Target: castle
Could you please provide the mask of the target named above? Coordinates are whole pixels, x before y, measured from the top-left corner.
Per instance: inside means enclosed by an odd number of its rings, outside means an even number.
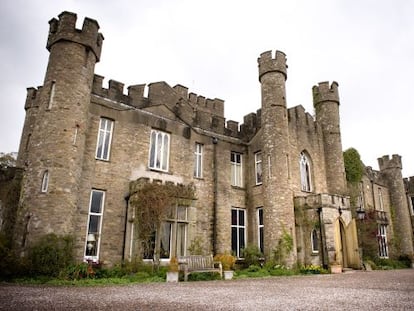
[[[401,158],[396,155],[379,159],[380,171],[375,171],[368,167],[361,183],[358,204],[350,201],[346,179],[341,139],[338,84],[323,82],[313,87],[315,117],[306,112],[302,106],[287,108],[285,82],[287,78],[286,55],[279,51],[262,53],[258,59],[258,76],[261,86],[261,108],[254,113],[246,115],[242,124],[224,119],[224,101],[191,93],[182,85],[170,86],[164,82],[128,86],[126,95],[123,83],[111,80],[107,89],[102,86],[104,77],[94,74],[95,63],[99,62],[104,39],[95,20],[86,17],[82,29],[76,29],[76,14],[64,12],[51,20],[47,44],[50,55],[43,85],[37,88],[28,88],[25,106],[26,114],[17,163],[23,170],[20,198],[14,230],[14,246],[23,252],[45,234],[72,235],[75,240],[76,260],[101,260],[112,264],[139,256],[151,261],[154,249],[143,249],[144,243],[137,238],[136,211],[129,202],[137,184],[150,183],[193,185],[196,197],[190,203],[176,206],[156,234],[161,244],[160,260],[190,254],[190,245],[199,240],[205,254],[232,252],[242,260],[245,246],[256,245],[268,260],[283,242],[289,244],[284,255],[285,264],[292,265],[296,262],[328,266],[335,263],[345,267],[361,267],[361,259],[356,212],[371,209],[378,214],[378,237],[379,257],[413,255],[411,212],[414,194],[414,179],[403,180],[401,173]],[[390,240],[398,234],[400,238],[398,246],[390,247]],[[148,96],[143,95],[148,86]]]

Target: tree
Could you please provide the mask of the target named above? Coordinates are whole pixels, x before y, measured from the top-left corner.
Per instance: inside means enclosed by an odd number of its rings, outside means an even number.
[[[0,153],[0,168],[3,169],[10,167],[15,167],[16,165],[16,160],[12,153]]]

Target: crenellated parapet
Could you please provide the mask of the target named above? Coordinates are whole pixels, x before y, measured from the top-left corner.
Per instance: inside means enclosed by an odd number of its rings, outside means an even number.
[[[404,178],[404,182],[406,193],[411,196],[414,196],[414,176],[410,176],[412,177]]]
[[[271,72],[278,72],[283,74],[285,78],[286,81],[287,77],[287,71],[286,56],[284,52],[278,51],[275,52],[275,56],[273,59],[272,51],[267,51],[262,53],[261,53],[259,59],[258,57],[259,75],[259,80],[261,83],[261,79],[264,74]]]
[[[101,53],[102,43],[104,38],[102,34],[98,32],[99,30],[99,25],[97,21],[89,18],[85,18],[82,29],[76,29],[76,25],[77,15],[73,13],[65,11],[60,14],[58,19],[54,18],[49,21],[50,26],[48,39],[46,48],[50,51],[52,45],[60,41],[69,41],[78,43],[87,47],[94,53],[97,62],[99,61]]]
[[[396,154],[395,154],[390,158],[388,154],[382,157],[383,158],[378,158],[378,160],[380,171],[383,171],[389,169],[402,169],[402,165],[401,156]]]
[[[26,111],[30,108],[37,107],[39,106],[38,99],[38,94],[40,91],[42,87],[40,87],[37,89],[33,87],[29,87],[31,88],[27,88],[27,94],[24,108]]]
[[[313,102],[315,107],[319,104],[325,102],[335,102],[339,104],[339,102],[338,83],[334,81],[331,85],[327,82],[322,82],[318,83],[318,85],[313,86],[312,90],[313,94]]]
[[[301,128],[306,130],[309,131],[315,131],[316,126],[314,117],[309,113],[305,111],[304,107],[301,105],[299,105],[288,109],[288,118],[289,124],[295,125],[295,127]]]

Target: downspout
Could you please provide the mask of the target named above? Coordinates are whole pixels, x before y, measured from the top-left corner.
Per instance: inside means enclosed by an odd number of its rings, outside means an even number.
[[[371,188],[372,192],[373,206],[375,212],[376,209],[375,195],[374,190],[374,179],[369,180],[371,181]]]
[[[217,145],[218,141],[217,137],[213,137],[212,139],[213,147],[213,233],[212,231],[213,239],[213,255],[217,254],[217,194],[218,190],[217,173]]]
[[[128,218],[128,211],[130,195],[129,194],[124,198],[126,203],[125,208],[125,214],[124,229],[123,238],[122,249],[122,253],[121,260],[123,265],[125,258],[126,239],[127,226]]]
[[[322,216],[322,207],[319,207],[317,210],[318,215],[319,219],[319,226],[321,241],[321,256],[322,264],[324,269],[328,269],[327,254],[328,254],[326,246],[325,232],[324,227]]]

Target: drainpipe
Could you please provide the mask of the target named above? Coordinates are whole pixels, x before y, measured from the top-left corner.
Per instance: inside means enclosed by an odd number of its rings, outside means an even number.
[[[127,226],[128,218],[128,205],[130,196],[128,193],[128,195],[124,197],[126,203],[125,208],[125,214],[124,229],[123,238],[122,249],[122,253],[121,260],[123,265],[124,263],[125,257],[126,239]]]
[[[373,204],[374,212],[376,209],[375,195],[374,190],[374,181],[375,180],[371,179],[371,188],[372,194]]]
[[[325,231],[325,230],[322,217],[322,207],[318,207],[320,208],[317,208],[317,211],[319,219],[319,226],[321,241],[321,258],[323,266],[324,269],[328,269],[328,264],[327,259],[328,254],[326,246]]]
[[[212,139],[213,147],[213,234],[213,255],[217,254],[217,194],[218,190],[217,173],[217,145],[218,141],[217,137],[213,137]]]

